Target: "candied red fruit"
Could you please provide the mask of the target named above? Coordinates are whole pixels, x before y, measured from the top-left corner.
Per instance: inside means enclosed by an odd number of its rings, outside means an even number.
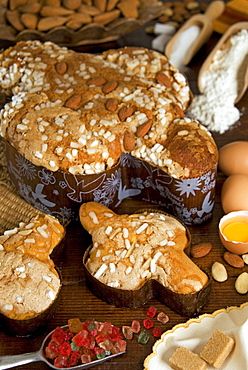
[[[153,336],[159,338],[161,337],[162,333],[162,329],[158,327],[154,327],[153,330]]]
[[[88,363],[98,359],[101,359],[112,354],[117,354],[126,350],[126,341],[124,340],[119,328],[116,327],[109,322],[100,323],[92,319],[87,320],[83,323],[78,319],[70,319],[68,322],[69,329],[65,329],[58,327],[53,331],[50,341],[45,349],[46,358],[53,360],[53,364],[59,368],[68,368],[77,365]]]
[[[150,318],[154,318],[156,316],[157,310],[155,307],[151,306],[148,310],[147,312],[147,316],[152,317]]]
[[[154,326],[154,322],[153,324],[152,320],[148,319],[144,319],[143,321],[143,325],[145,329],[149,329],[153,327]]]

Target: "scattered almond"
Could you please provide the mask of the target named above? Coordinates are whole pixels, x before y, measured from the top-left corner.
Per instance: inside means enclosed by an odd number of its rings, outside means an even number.
[[[242,258],[244,262],[244,263],[248,265],[248,254],[244,254],[243,253]]]
[[[224,265],[218,262],[214,262],[211,270],[213,279],[219,282],[223,282],[227,280],[228,276],[226,269]]]
[[[137,129],[136,136],[138,137],[142,137],[147,134],[147,133],[150,129],[152,125],[152,120],[149,120],[140,125]]]
[[[212,244],[209,242],[203,242],[201,243],[195,244],[191,249],[191,256],[195,258],[200,258],[205,256],[210,252],[212,248]]]
[[[225,261],[231,266],[237,268],[243,268],[244,266],[244,261],[239,255],[226,251],[223,256]]]
[[[118,82],[116,81],[109,81],[103,86],[102,90],[104,94],[107,94],[113,91],[117,88],[118,84]]]
[[[156,75],[156,80],[161,84],[167,87],[171,87],[171,81],[169,77],[167,76],[162,72],[158,72]]]
[[[58,74],[59,73],[61,75],[62,75],[67,72],[68,66],[66,62],[63,61],[61,62],[56,63],[55,68]]]
[[[78,108],[79,108],[81,101],[81,95],[77,94],[72,96],[65,102],[65,106],[68,108],[74,109],[74,110]]]
[[[135,147],[135,139],[133,134],[129,131],[125,131],[123,139],[123,145],[125,150],[129,152],[133,150]]]
[[[118,104],[118,100],[114,98],[110,98],[112,99],[108,99],[105,105],[106,109],[112,112],[115,112],[117,110]]]
[[[244,272],[240,274],[236,280],[235,284],[235,288],[238,293],[241,294],[246,294],[248,291],[248,273],[246,272]]]
[[[126,106],[122,107],[118,113],[119,117],[119,118],[122,122],[124,121],[134,113],[134,109],[130,106]]]

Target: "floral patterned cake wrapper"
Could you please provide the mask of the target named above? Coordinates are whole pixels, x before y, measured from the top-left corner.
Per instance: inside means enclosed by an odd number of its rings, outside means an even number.
[[[214,205],[217,166],[201,177],[190,179],[176,179],[157,168],[128,154],[122,154],[119,163],[112,168],[99,174],[85,175],[75,175],[59,171],[53,172],[41,166],[36,166],[24,157],[6,141],[4,141],[4,148],[6,161],[11,181],[21,197],[36,208],[57,218],[62,222],[78,219],[79,208],[82,203],[93,201],[101,203],[113,210],[126,198],[130,198],[142,200],[161,206],[163,209],[179,218],[182,222],[188,225],[199,225],[211,218]]]

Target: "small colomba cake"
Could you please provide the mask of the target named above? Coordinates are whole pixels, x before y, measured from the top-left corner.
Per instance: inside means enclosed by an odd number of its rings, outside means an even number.
[[[128,215],[118,215],[99,203],[90,202],[83,204],[80,208],[80,220],[83,226],[92,236],[93,246],[90,251],[86,266],[89,272],[97,279],[106,285],[125,290],[136,290],[142,287],[148,279],[154,279],[173,292],[186,295],[200,291],[208,282],[208,276],[195,265],[191,259],[185,254],[184,250],[188,245],[189,241],[187,236],[186,229],[179,221],[172,216],[155,212],[144,212]]]

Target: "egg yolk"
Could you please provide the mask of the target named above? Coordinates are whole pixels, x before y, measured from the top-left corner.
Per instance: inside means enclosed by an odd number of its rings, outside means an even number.
[[[244,243],[248,242],[248,223],[242,222],[240,222],[236,221],[238,222],[233,222],[225,226],[223,230],[223,233],[226,238],[231,241],[235,241]]]

